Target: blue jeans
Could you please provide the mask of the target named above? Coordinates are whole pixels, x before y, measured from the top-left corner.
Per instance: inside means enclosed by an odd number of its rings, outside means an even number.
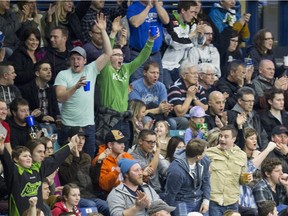
[[[172,85],[178,78],[179,80],[179,72],[178,68],[175,68],[171,71],[167,69],[163,69],[163,82],[165,85],[168,90],[171,84]]]
[[[101,213],[106,216],[110,216],[110,214],[108,204],[106,201],[96,198],[87,199],[83,198],[81,198],[78,205],[80,209],[81,208],[92,207],[97,207],[99,213]]]
[[[173,130],[185,130],[187,129],[189,125],[189,121],[188,118],[184,117],[170,117],[172,118],[168,118],[167,120],[170,125],[170,129]]]
[[[202,203],[202,199],[199,199],[199,200],[187,202],[177,201],[175,203],[176,208],[174,212],[173,211],[173,215],[178,216],[187,216],[189,212],[199,212]],[[209,215],[207,211],[204,215],[204,216],[208,216]]]
[[[211,211],[211,216],[213,212],[213,216],[224,216],[222,215],[226,212],[224,211],[230,210],[237,211],[238,213],[238,208],[239,204],[237,203],[226,206],[221,206],[216,203],[217,202],[210,201],[209,210],[210,213]]]
[[[159,72],[160,72],[158,81],[163,83],[163,71],[161,55],[160,51],[152,54],[150,56],[142,66],[141,66],[132,74],[130,78],[130,82],[132,82],[138,79],[143,77],[143,68],[146,63],[150,61],[154,61],[158,63],[159,67]],[[131,61],[133,61],[139,54],[140,53],[134,50],[131,50]]]
[[[90,155],[91,158],[94,158],[96,149],[95,126],[96,125],[90,125],[82,127],[85,133],[86,137],[85,143],[83,149],[84,152]],[[61,129],[58,133],[58,141],[61,146],[62,146],[68,143],[68,136],[69,130],[74,126],[69,126],[63,125],[62,124]]]

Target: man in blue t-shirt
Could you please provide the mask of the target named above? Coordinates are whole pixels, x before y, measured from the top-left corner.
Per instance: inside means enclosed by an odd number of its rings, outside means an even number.
[[[160,36],[154,41],[154,45],[149,60],[155,61],[159,64],[160,72],[160,76],[159,81],[163,82],[162,67],[161,56],[160,52],[160,48],[162,44],[163,37],[163,33],[162,24],[169,24],[169,17],[167,11],[163,7],[163,2],[157,1],[140,1],[134,3],[128,8],[127,13],[127,18],[129,22],[130,35],[130,39],[129,43],[131,50],[131,60],[137,57],[139,53],[143,48],[148,38],[148,34],[150,26],[157,26],[158,30],[159,30]],[[131,82],[139,78],[143,77],[142,70],[141,66],[130,78]]]

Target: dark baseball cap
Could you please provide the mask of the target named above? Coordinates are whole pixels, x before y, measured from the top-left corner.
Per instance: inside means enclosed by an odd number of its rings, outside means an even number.
[[[84,128],[82,128],[78,126],[74,127],[71,127],[69,131],[68,132],[68,137],[70,138],[77,134],[79,136],[85,136],[86,138],[86,135],[83,129]]]
[[[127,141],[127,140],[123,134],[120,130],[113,130],[109,131],[106,135],[105,140],[106,143],[110,142],[114,142],[123,143]]]
[[[285,126],[281,125],[277,125],[279,126],[275,126],[272,130],[271,135],[288,134],[288,130]]]

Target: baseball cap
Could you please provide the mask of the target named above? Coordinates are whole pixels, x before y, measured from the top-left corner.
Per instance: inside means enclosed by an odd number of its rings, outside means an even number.
[[[123,134],[120,130],[113,130],[109,131],[106,135],[105,140],[106,143],[110,142],[114,142],[123,143],[127,141],[127,140]]]
[[[86,58],[87,56],[86,52],[82,47],[78,46],[74,48],[70,51],[70,55],[72,55],[72,53],[77,53],[83,57]]]
[[[288,130],[285,126],[281,125],[277,125],[279,126],[275,126],[272,130],[271,135],[275,135],[284,134],[282,133],[288,134]]]
[[[79,136],[86,136],[85,132],[84,132],[83,128],[82,128],[78,126],[74,127],[71,127],[69,131],[68,132],[68,137],[70,138],[77,134]]]
[[[189,112],[190,118],[195,117],[202,117],[207,116],[204,109],[202,107],[198,106],[193,106],[195,107],[191,108]]]
[[[149,209],[148,210],[148,214],[150,215],[158,212],[162,210],[164,210],[168,212],[173,212],[176,208],[177,207],[170,206],[163,201],[164,200],[158,199],[160,200],[153,201],[151,204]]]

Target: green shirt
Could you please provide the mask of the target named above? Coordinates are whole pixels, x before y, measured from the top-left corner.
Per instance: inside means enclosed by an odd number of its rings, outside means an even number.
[[[127,111],[128,107],[128,97],[129,79],[132,74],[147,60],[150,55],[153,46],[153,42],[147,41],[146,45],[139,54],[132,62],[122,65],[118,71],[112,67],[111,63],[107,64],[103,69],[97,79],[97,85],[99,86],[100,96],[100,105],[106,107],[113,109],[119,112]]]

